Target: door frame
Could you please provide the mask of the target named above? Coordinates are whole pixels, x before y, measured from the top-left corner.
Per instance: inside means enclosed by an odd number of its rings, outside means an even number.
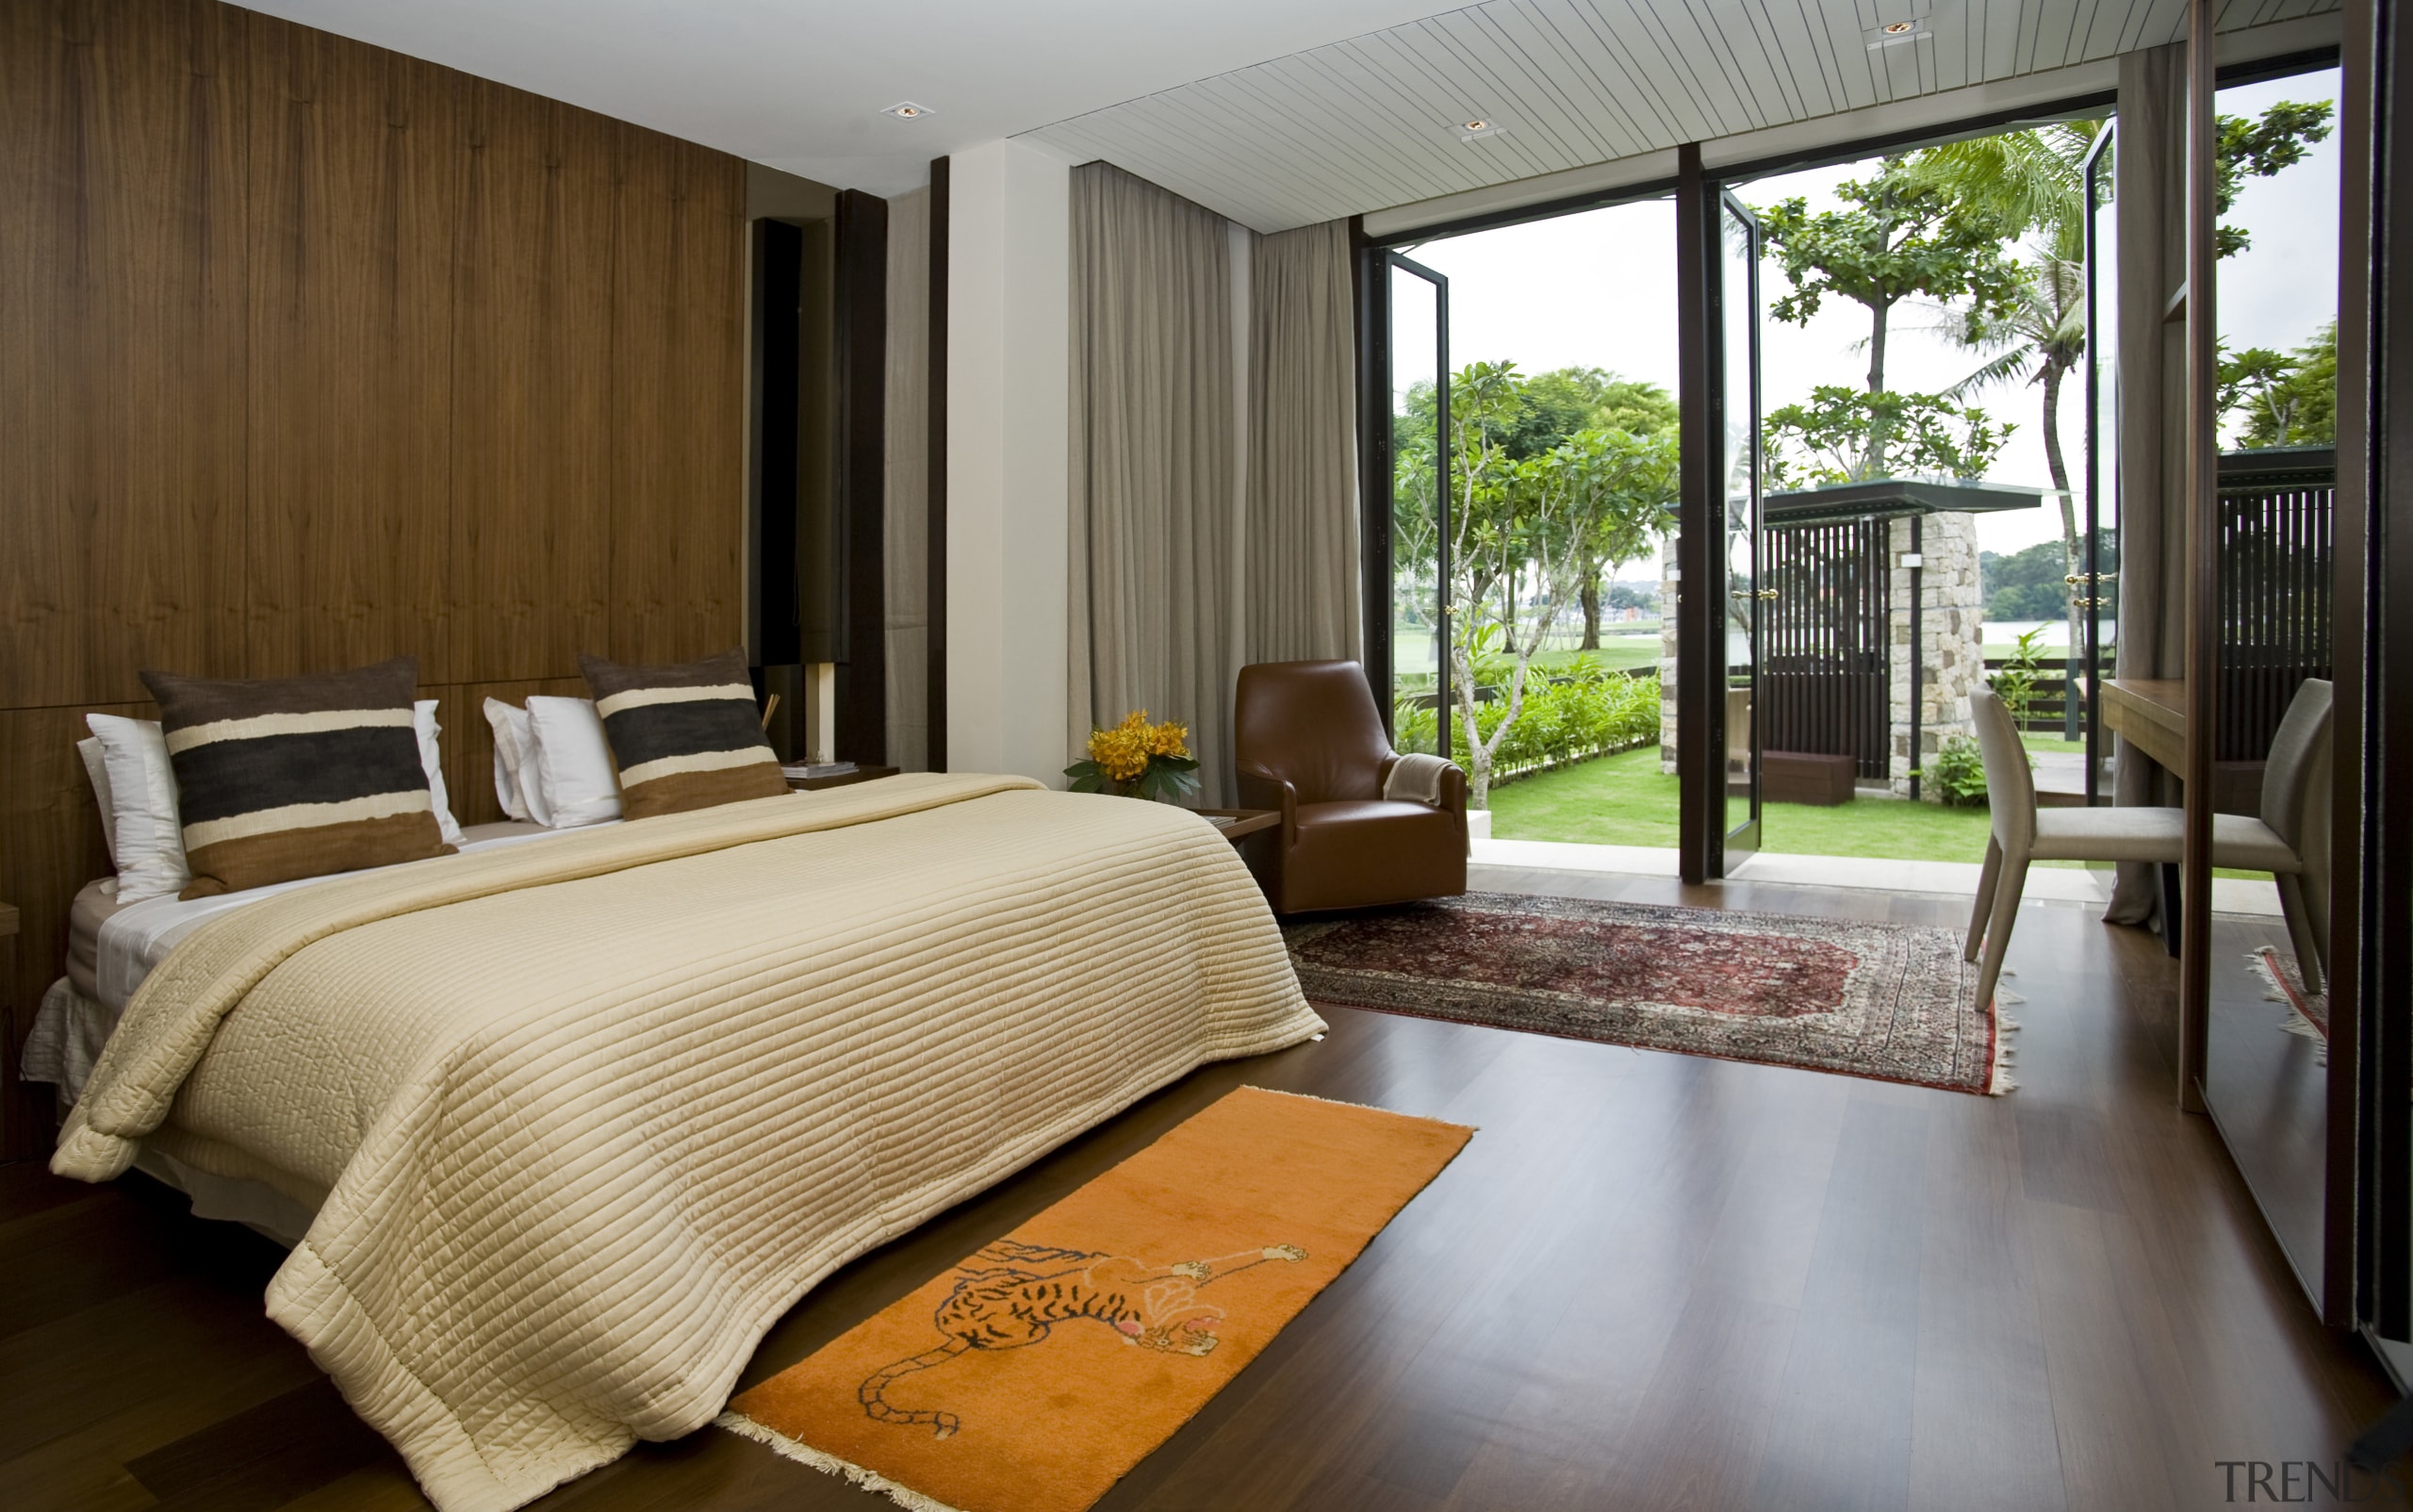
[[[1724,346],[1723,222],[1730,193],[1727,182],[1707,173],[1698,146],[1680,147],[1677,198],[1680,454],[1676,578],[1680,877],[1694,886],[1725,877],[1732,848],[1738,861],[1758,844],[1759,721],[1753,720],[1752,819],[1735,831],[1727,827],[1726,630],[1730,583],[1725,512],[1726,362]],[[1760,606],[1751,604],[1755,656]],[[1755,333],[1753,387],[1756,394],[1757,340]]]
[[[1749,248],[1740,297],[1748,328],[1747,391],[1749,412],[1745,428],[1751,511],[1748,531],[1750,571],[1744,593],[1746,644],[1750,663],[1749,724],[1745,753],[1748,774],[1747,818],[1742,825],[1732,824],[1731,801],[1721,809],[1721,873],[1762,848],[1765,734],[1762,704],[1766,602],[1781,590],[1769,584],[1766,572],[1764,458],[1761,453],[1763,413],[1760,303],[1761,228],[1757,217],[1726,182],[1717,186],[1719,276],[1714,319],[1718,340],[1714,352],[1713,402],[1718,408],[1712,433],[1721,439],[1718,478],[1732,479],[1732,459],[1722,454],[1732,375],[1725,366],[1730,353],[1725,341],[1735,291],[1724,288],[1723,237],[1729,213],[1748,227]],[[1722,487],[1714,495],[1728,590],[1719,606],[1729,612],[1738,596],[1732,587],[1732,534],[1727,507],[1732,496]],[[1734,666],[1725,657],[1729,642],[1723,619],[1715,643],[1722,711],[1731,706]],[[1722,799],[1732,798],[1727,749],[1721,745],[1719,763]]]
[[[2087,204],[2083,223],[2083,304],[2085,333],[2084,404],[2086,409],[2084,475],[2086,524],[2081,551],[2085,609],[2083,648],[2071,648],[2085,682],[2083,725],[2085,801],[2090,808],[2106,801],[2102,793],[2101,660],[2100,632],[2103,582],[2118,574],[2102,572],[2103,437],[2102,337],[2106,328],[2098,294],[2102,250],[2099,239],[2100,218],[2111,212],[2108,203],[2098,203],[2097,190],[2116,151],[2117,115],[2109,117],[2084,158],[2080,176]],[[2113,521],[2119,518],[2117,469],[2111,479]],[[2064,708],[2074,706],[2074,696],[2065,682]]]
[[[1362,235],[1362,218],[1353,218],[1358,358],[1359,507],[1362,668],[1375,696],[1386,736],[1396,743],[1394,690],[1395,659],[1390,609],[1395,567],[1391,523],[1394,462],[1392,433],[1392,271],[1396,269],[1433,284],[1436,293],[1436,751],[1444,760],[1450,757],[1451,545],[1449,468],[1452,458],[1449,286],[1447,276]]]

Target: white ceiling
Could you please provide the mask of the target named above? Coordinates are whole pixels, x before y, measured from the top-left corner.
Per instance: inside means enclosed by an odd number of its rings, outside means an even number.
[[[405,53],[642,124],[823,182],[888,195],[927,182],[930,158],[1184,83],[1429,14],[1434,0],[1214,0],[1209,4],[1171,4],[1161,0],[242,0],[248,8]],[[927,118],[908,123],[878,113],[908,99],[930,108]]]
[[[2181,35],[2185,0],[1495,0],[1432,14],[1432,0],[250,0],[253,8],[567,101],[830,184],[893,194],[926,182],[929,158],[1013,135],[1079,161],[1102,157],[1266,232],[2100,58]],[[2219,0],[2224,32],[2337,8],[2339,0]],[[1912,40],[1870,49],[1875,27],[1915,19]],[[1461,142],[1454,124],[1476,116],[1499,124],[1499,135]],[[879,113],[908,99],[932,112],[911,123]]]
[[[1900,100],[2097,59],[2183,36],[2185,0],[1491,0],[1298,53],[1048,125],[1026,135],[1078,160],[1105,158],[1261,231],[1272,231]],[[2337,0],[2220,0],[2218,29],[2228,31],[2337,8]],[[1908,40],[1870,46],[1884,23],[1915,21]],[[1456,123],[1478,117],[1501,128],[1497,135],[1462,141]]]

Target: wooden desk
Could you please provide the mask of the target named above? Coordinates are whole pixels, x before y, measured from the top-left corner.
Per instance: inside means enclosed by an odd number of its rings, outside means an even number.
[[[2187,760],[2187,686],[2183,680],[2107,680],[2102,686],[2102,717],[2106,729],[2126,737],[2137,749],[2183,781]],[[2180,953],[2180,866],[2166,863],[2157,868],[2162,931],[2167,953],[2175,958]]]
[[[2106,680],[2102,689],[2102,714],[2106,728],[2126,737],[2142,752],[2172,773],[2183,777],[2186,767],[2188,695],[2183,680]]]

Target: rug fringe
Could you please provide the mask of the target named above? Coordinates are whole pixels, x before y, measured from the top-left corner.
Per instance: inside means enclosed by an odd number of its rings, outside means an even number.
[[[2019,1084],[2011,1070],[2017,1050],[2008,1037],[2022,1027],[2021,1023],[2002,1011],[2005,1001],[2025,1002],[2024,998],[2005,994],[1998,986],[1995,1000],[1991,1010],[1994,1029],[1992,1063],[1986,1092],[1989,1096],[2003,1096],[2018,1090]]]
[[[780,1454],[828,1473],[840,1475],[860,1487],[885,1495],[911,1512],[959,1512],[951,1505],[889,1479],[877,1472],[802,1443],[731,1410],[714,1419],[717,1427],[763,1444]]]
[[[2316,1064],[2326,1065],[2327,1035],[2302,1011],[2301,1003],[2280,974],[2275,948],[2265,945],[2248,953],[2245,960],[2271,990],[2265,999],[2285,1005],[2287,1011],[2278,1027],[2284,1032],[2317,1042],[2323,1048],[2316,1058]]]

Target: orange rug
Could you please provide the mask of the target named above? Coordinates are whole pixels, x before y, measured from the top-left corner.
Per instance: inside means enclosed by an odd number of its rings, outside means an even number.
[[[736,1396],[720,1424],[926,1512],[1082,1512],[1189,1420],[1273,1339],[1466,1144],[1470,1128],[1365,1108],[1246,1087],[1233,1092],[1073,1194],[781,1373]]]

